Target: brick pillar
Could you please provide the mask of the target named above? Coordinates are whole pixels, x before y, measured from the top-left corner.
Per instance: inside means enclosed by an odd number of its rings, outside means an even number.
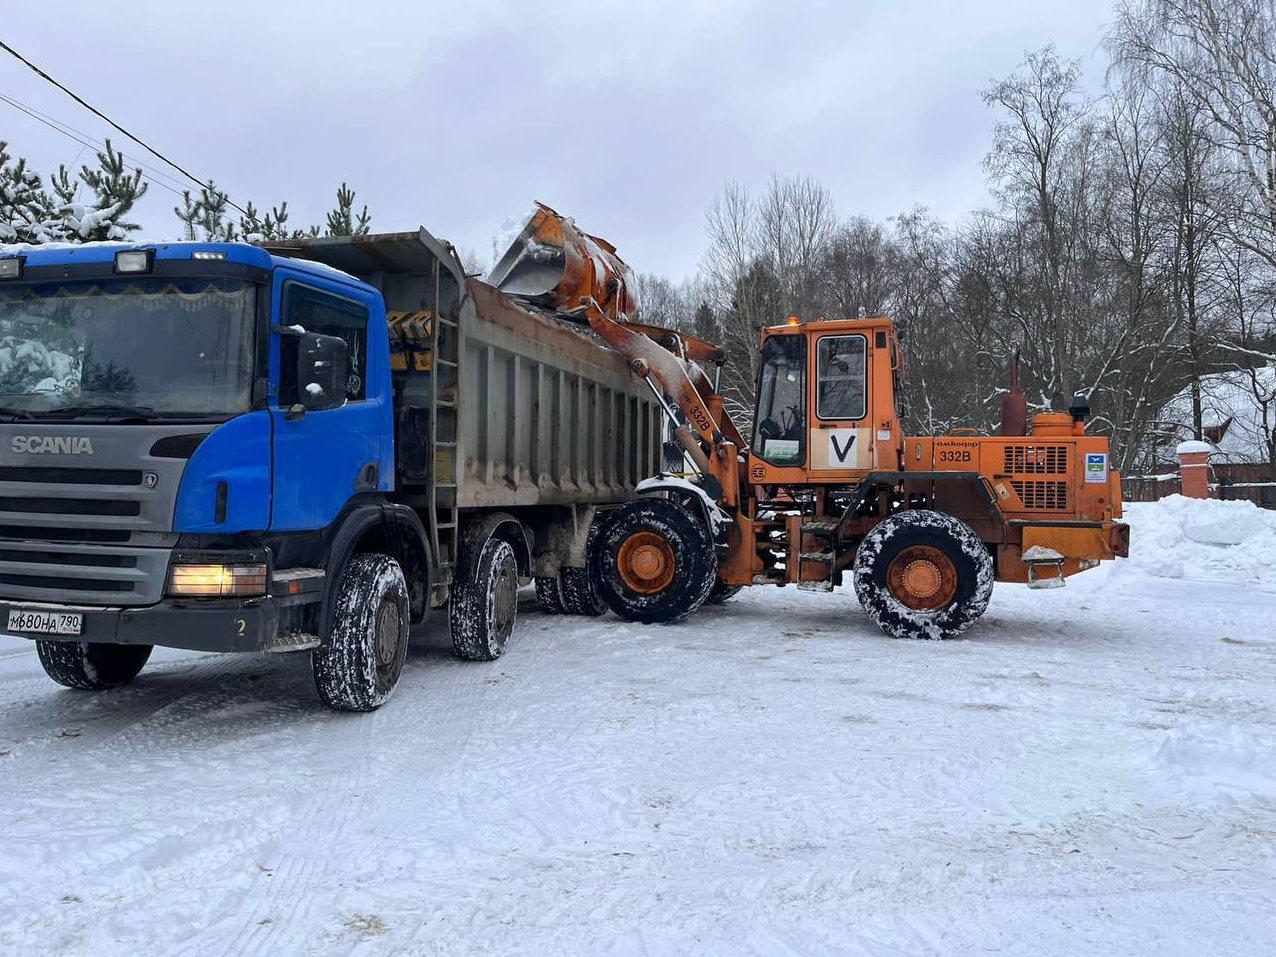
[[[1211,448],[1207,443],[1199,441],[1186,441],[1179,444],[1176,450],[1180,463],[1181,489],[1183,496],[1202,499],[1209,498],[1209,459]]]

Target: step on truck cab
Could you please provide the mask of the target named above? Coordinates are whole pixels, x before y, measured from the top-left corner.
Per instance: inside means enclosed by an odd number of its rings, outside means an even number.
[[[310,652],[319,696],[336,709],[371,710],[387,700],[405,663],[409,625],[446,606],[455,650],[465,659],[498,658],[514,628],[519,584],[533,578],[568,611],[597,615],[601,607],[586,574],[589,529],[597,513],[628,499],[659,458],[660,421],[649,395],[618,356],[543,311],[518,303],[465,273],[451,248],[423,230],[401,234],[304,241],[270,249],[239,243],[96,244],[70,247],[9,247],[0,252],[0,630],[35,640],[48,675],[67,686],[98,689],[126,683],[142,669],[153,646],[222,652]]]

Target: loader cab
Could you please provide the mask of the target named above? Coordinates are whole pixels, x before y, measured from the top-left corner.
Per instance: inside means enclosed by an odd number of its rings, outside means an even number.
[[[897,469],[902,440],[895,404],[895,392],[900,370],[898,341],[889,318],[801,323],[795,320],[763,330],[749,479],[755,483],[822,482],[833,484],[856,480],[872,469]]]

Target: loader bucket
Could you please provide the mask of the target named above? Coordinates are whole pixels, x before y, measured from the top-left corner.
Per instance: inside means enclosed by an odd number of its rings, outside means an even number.
[[[591,297],[609,318],[620,319],[636,311],[636,287],[631,270],[616,254],[614,247],[602,239],[585,234],[576,227],[573,220],[538,202],[535,209],[507,250],[488,274],[487,281],[507,294],[568,314],[577,313]]]

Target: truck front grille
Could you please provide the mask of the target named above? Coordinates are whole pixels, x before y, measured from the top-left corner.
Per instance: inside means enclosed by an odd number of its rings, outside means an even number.
[[[0,512],[43,513],[47,514],[121,516],[130,517],[140,515],[140,501],[115,501],[111,500],[41,497],[20,498],[0,496]]]
[[[110,546],[78,543],[55,544],[47,542],[5,541],[0,544],[0,590],[5,598],[75,604],[129,605],[153,603],[159,599],[167,571],[170,548]]]
[[[55,485],[78,484],[122,486],[137,486],[142,484],[143,475],[140,470],[122,469],[0,466],[0,482],[11,482]]]
[[[164,481],[147,483],[142,469],[4,466],[0,467],[0,596],[10,600],[91,605],[129,606],[154,603],[161,598],[171,549],[151,545],[170,543],[173,486]]]

